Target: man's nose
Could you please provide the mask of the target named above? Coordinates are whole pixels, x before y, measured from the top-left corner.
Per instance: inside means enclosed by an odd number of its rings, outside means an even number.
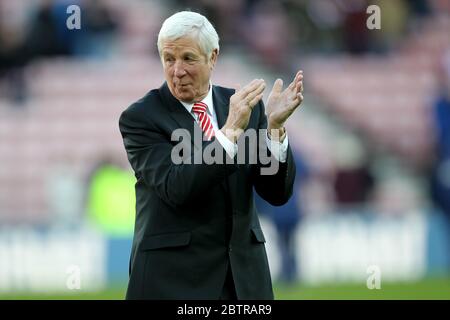
[[[181,77],[185,75],[186,73],[184,66],[182,61],[177,61],[175,64],[174,68],[175,72],[175,76],[177,77]]]

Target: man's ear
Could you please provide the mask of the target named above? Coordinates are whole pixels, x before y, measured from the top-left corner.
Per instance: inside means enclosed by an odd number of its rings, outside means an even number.
[[[214,68],[216,62],[218,57],[219,51],[218,49],[214,49],[212,52],[209,62],[211,70]]]

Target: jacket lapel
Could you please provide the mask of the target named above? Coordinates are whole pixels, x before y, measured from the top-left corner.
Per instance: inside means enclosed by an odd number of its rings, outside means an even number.
[[[224,101],[227,99],[220,94],[219,89],[215,86],[213,86],[213,102],[217,118],[218,126],[220,129],[224,125],[228,116],[229,108],[229,101]]]
[[[171,116],[179,126],[181,128],[188,130],[191,138],[191,142],[194,143],[194,134],[200,134],[200,138],[202,138],[202,133],[201,129],[195,121],[191,114],[187,111],[185,107],[174,97],[170,91],[166,82],[159,88],[164,103],[168,106],[170,118]]]
[[[196,131],[202,138],[202,133],[201,129],[195,121],[192,116],[176,98],[171,93],[166,82],[159,89],[164,102],[168,107],[170,116],[177,122],[180,128],[183,128],[188,130],[190,134],[192,143],[194,143],[194,135]],[[213,101],[218,123],[218,127],[220,128],[224,125],[229,113],[229,100],[224,95],[220,93],[217,87],[213,85]],[[229,191],[232,208],[236,207],[238,196],[236,193],[237,188],[236,187],[238,176],[237,172],[227,176],[227,179],[220,184],[227,191]]]
[[[218,123],[218,127],[221,128],[225,123],[229,113],[229,100],[225,96],[218,91],[221,90],[213,85],[213,101]],[[236,206],[238,200],[238,196],[236,193],[237,187],[236,189],[238,178],[238,174],[236,172],[230,175],[227,175],[227,179],[221,183],[222,187],[230,194],[231,206],[233,210]]]

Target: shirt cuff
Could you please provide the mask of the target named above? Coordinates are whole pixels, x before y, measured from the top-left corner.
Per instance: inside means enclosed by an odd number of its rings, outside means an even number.
[[[229,140],[220,130],[216,130],[215,133],[216,138],[221,145],[224,149],[230,158],[234,158],[234,157],[237,153],[238,149],[238,145]]]
[[[288,135],[286,131],[286,135],[282,143],[278,142],[279,141],[271,140],[269,137],[267,132],[266,135],[266,143],[272,155],[273,155],[275,159],[282,163],[286,162],[287,158],[288,140]]]

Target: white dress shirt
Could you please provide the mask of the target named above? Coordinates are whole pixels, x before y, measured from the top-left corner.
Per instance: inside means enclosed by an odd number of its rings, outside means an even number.
[[[212,125],[213,125],[214,133],[218,141],[226,151],[230,158],[232,158],[237,154],[238,150],[238,144],[231,141],[221,132],[218,126],[217,118],[213,104],[212,93],[212,87],[210,84],[209,90],[207,95],[201,102],[205,103],[208,107],[207,112],[210,117]],[[272,154],[278,161],[283,163],[286,162],[288,145],[288,137],[286,131],[286,135],[282,143],[270,139],[266,132],[266,142],[268,147]],[[181,103],[192,116],[198,122],[197,116],[192,110],[194,104],[187,103],[180,101]]]

